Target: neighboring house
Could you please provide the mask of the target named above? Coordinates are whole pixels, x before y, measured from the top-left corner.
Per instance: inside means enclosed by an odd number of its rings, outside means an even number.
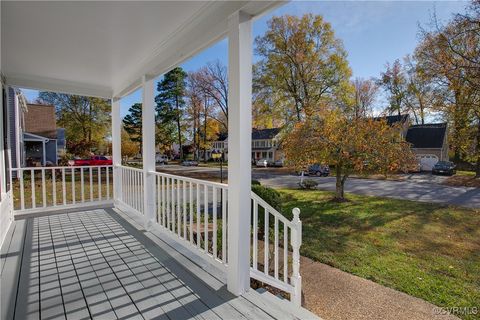
[[[381,117],[376,117],[373,119],[378,120],[385,119],[387,124],[390,126],[398,125],[400,128],[402,137],[405,138],[409,127],[410,127],[411,121],[410,123],[410,118],[408,114],[404,114],[402,115],[393,115]]]
[[[65,152],[65,132],[63,128],[57,128],[56,124],[55,107],[51,105],[33,104],[28,104],[20,91],[10,87],[8,92],[9,141],[11,147],[12,161],[12,167],[16,168],[52,164],[57,165],[59,156]]]
[[[252,141],[251,148],[252,152],[251,154],[252,160],[266,159],[270,162],[284,159],[284,154],[280,147],[280,143],[279,134],[282,128],[272,128],[270,129],[252,129]],[[207,157],[211,159],[211,154],[215,152],[223,152],[226,161],[228,158],[228,137],[225,135],[213,142],[211,149],[207,150]]]
[[[428,171],[432,170],[433,166],[439,161],[449,161],[448,151],[447,123],[438,123],[438,124],[434,124],[412,125],[408,130],[406,137],[406,141],[412,144],[412,150],[417,156],[420,162],[421,170]]]

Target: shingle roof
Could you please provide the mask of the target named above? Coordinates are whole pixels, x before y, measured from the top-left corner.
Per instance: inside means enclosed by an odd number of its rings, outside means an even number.
[[[280,132],[281,128],[272,128],[270,129],[253,129],[252,132],[252,140],[272,139]]]
[[[402,115],[393,115],[381,117],[377,117],[373,118],[376,120],[380,120],[385,119],[388,125],[391,126],[398,123],[404,123],[409,120],[409,116],[408,114],[404,114]]]
[[[412,125],[408,130],[406,137],[406,141],[412,144],[413,148],[443,148],[444,139],[446,134],[447,124],[445,123],[439,123],[436,124]]]
[[[25,132],[31,133],[45,137],[54,139],[57,137],[55,109],[54,105],[31,104],[27,104],[27,112],[24,113],[25,127]]]

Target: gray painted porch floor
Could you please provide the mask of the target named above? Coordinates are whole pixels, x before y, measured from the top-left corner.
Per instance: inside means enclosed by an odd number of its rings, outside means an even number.
[[[15,222],[24,224],[22,228],[17,226],[10,238],[22,239],[21,254],[18,258],[21,272],[7,304],[2,296],[2,307],[7,309],[7,319],[140,319],[249,319],[298,318],[281,311],[270,302],[262,301],[261,294],[251,290],[245,296],[237,297],[230,294],[222,282],[194,264],[187,265],[174,257],[168,244],[151,240],[142,229],[138,228],[111,209],[97,209],[88,211],[59,214],[25,219]],[[2,282],[7,283],[8,272],[2,268]],[[21,236],[15,233],[24,232]],[[4,254],[5,260],[10,259]],[[3,267],[9,264],[4,262]]]

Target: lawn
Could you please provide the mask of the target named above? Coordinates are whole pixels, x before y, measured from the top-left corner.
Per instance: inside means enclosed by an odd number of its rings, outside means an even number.
[[[302,255],[392,288],[423,299],[441,307],[480,307],[480,211],[418,202],[364,196],[348,195],[349,202],[341,203],[331,202],[332,192],[288,190],[281,190],[284,200],[284,212],[290,217],[292,207],[300,207],[303,224],[303,243],[301,251]],[[464,319],[475,319],[471,314]]]

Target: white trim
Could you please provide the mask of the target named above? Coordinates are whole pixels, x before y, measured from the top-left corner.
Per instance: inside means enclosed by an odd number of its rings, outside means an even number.
[[[43,141],[47,142],[52,139],[41,136],[27,132],[23,132],[23,137],[25,136],[25,134],[32,136],[33,138],[23,138],[23,140],[26,141]]]

